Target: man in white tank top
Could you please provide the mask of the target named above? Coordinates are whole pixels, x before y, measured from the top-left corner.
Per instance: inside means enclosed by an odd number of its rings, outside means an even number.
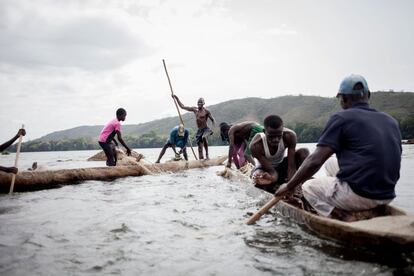
[[[253,182],[258,187],[274,193],[276,188],[290,179],[294,174],[305,158],[309,155],[309,151],[304,148],[296,150],[297,137],[295,131],[283,127],[283,121],[278,115],[270,115],[264,119],[265,132],[256,134],[251,143],[250,148],[252,155],[255,159],[256,165],[252,175]],[[287,148],[287,157],[285,157],[285,152]]]

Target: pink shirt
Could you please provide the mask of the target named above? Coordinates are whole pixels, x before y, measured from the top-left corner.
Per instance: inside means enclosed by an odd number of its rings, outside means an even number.
[[[112,141],[117,131],[121,131],[121,125],[117,118],[115,118],[105,125],[105,126],[101,132],[99,137],[98,141],[103,143],[108,142]],[[110,138],[109,141],[108,140],[108,138]]]

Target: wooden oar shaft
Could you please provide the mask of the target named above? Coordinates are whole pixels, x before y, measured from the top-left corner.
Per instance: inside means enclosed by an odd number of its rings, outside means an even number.
[[[166,64],[164,58],[163,61],[163,65],[165,70],[169,85],[171,93],[171,96],[175,95],[174,94],[172,86],[169,75],[167,69]],[[175,98],[173,98],[174,103],[176,108],[182,125],[184,126],[183,118],[182,117],[177,103]],[[190,147],[194,156],[195,160],[198,160],[198,158],[197,158],[193,148],[192,146],[191,139],[189,139]]]
[[[165,60],[163,58],[163,63],[166,74],[168,81],[172,97],[174,94],[171,82],[166,66]],[[184,124],[179,108],[177,103],[174,97],[173,99],[174,103],[178,113],[181,123],[184,125]]]
[[[269,201],[253,215],[250,218],[246,223],[248,225],[252,225],[266,213],[267,213],[270,208],[271,208],[280,201],[281,197],[275,197]]]
[[[14,165],[17,169],[19,157],[20,154],[21,144],[23,136],[21,135],[20,134],[16,152],[16,156]],[[9,193],[10,194],[12,194],[14,189],[14,185],[16,176],[16,174],[13,174],[12,177]],[[22,130],[24,127],[24,125],[22,125]]]

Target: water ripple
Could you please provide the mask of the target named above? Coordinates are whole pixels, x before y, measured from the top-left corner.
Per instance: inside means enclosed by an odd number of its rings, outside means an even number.
[[[293,222],[274,213],[265,214],[254,226],[245,226],[244,221],[268,200],[259,196],[257,190],[246,184],[221,179],[215,173],[219,167],[185,171],[175,174],[123,178],[107,182],[97,181],[88,181],[79,185],[67,186],[57,189],[26,193],[17,193],[12,196],[0,196],[0,275],[104,275],[109,274],[126,275],[367,275],[414,274],[414,253],[401,252],[380,254],[363,248],[349,248],[333,242],[321,239],[306,231]],[[402,176],[396,192],[402,195],[396,203],[412,209],[411,169],[413,161],[404,159]],[[85,153],[70,152],[61,154],[60,159],[81,160]],[[405,149],[405,158],[412,158],[412,152]],[[41,160],[42,153],[33,153],[35,160]],[[58,163],[73,165],[74,161]]]

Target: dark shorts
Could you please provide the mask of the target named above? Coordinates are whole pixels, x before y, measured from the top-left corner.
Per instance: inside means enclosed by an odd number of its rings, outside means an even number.
[[[274,167],[274,168],[278,174],[278,179],[277,181],[273,183],[268,185],[264,185],[256,184],[255,187],[262,189],[271,193],[274,193],[280,186],[281,185],[286,182],[286,178],[288,177],[288,166],[287,157],[284,157],[283,161],[276,167]],[[253,169],[252,174],[257,170],[262,169],[259,167],[257,167]]]
[[[99,144],[103,150],[107,158],[106,165],[109,166],[116,166],[117,160],[116,154],[115,156],[114,154],[115,144],[110,142],[111,143],[107,143],[99,142]]]
[[[203,138],[207,138],[209,136],[213,134],[213,133],[210,128],[206,127],[207,128],[199,129],[198,130],[196,134],[196,143],[198,144],[202,142]]]
[[[289,158],[285,157],[284,158],[280,164],[274,168],[278,174],[278,180],[275,182],[269,185],[256,185],[256,187],[260,188],[267,191],[274,193],[279,187],[281,184],[285,183],[288,176],[288,159]],[[303,150],[307,150],[302,148],[297,150],[296,149],[295,158],[295,166],[297,171],[302,164],[305,156],[303,156]],[[252,174],[257,170],[262,168],[258,167],[257,167],[252,170]]]

